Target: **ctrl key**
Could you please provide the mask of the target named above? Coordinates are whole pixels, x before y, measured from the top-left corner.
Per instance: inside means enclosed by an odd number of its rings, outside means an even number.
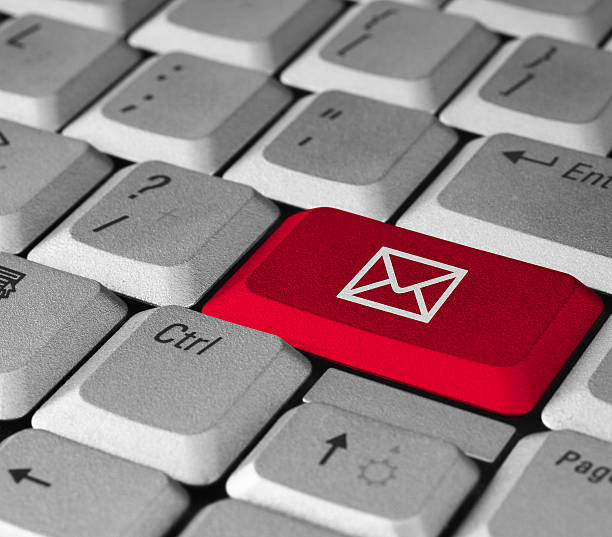
[[[183,489],[160,472],[123,460],[47,433],[29,429],[10,437],[0,445],[0,535],[14,537],[162,537],[188,506],[188,496]]]
[[[612,445],[585,435],[569,431],[541,433],[527,437],[520,442],[500,469],[482,499],[458,533],[457,537],[515,537],[522,534],[531,537],[600,537],[608,534],[612,524]]]
[[[228,480],[227,489],[231,497],[281,511],[332,530],[358,537],[436,537],[479,479],[477,467],[454,446],[441,440],[392,426],[324,404],[309,403],[287,413],[275,426]]]

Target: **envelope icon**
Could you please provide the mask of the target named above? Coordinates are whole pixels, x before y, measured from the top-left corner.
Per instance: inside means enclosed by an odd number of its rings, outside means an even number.
[[[460,268],[387,247],[382,247],[338,294],[337,298],[422,322],[429,323],[469,271]]]

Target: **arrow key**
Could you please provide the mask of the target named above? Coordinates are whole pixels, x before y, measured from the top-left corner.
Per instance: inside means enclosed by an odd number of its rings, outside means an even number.
[[[39,537],[83,537],[161,537],[185,510],[188,503],[187,495],[179,486],[160,472],[111,456],[46,432],[30,430],[17,433],[0,444],[0,535]]]
[[[357,537],[388,537],[393,536],[436,537],[479,479],[477,467],[453,445],[418,433],[398,428],[323,404],[309,403],[289,412],[279,421],[230,478],[226,486],[231,497],[255,503]]]

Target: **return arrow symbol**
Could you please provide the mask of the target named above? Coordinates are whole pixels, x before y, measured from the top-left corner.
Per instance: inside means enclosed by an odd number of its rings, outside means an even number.
[[[555,166],[559,159],[558,157],[554,157],[550,162],[533,159],[525,156],[526,151],[511,151],[501,153],[510,161],[515,164],[522,160],[525,161],[538,164],[543,166],[550,167]]]
[[[20,469],[10,469],[8,470],[16,484],[17,483],[18,485],[21,481],[26,480],[30,481],[33,483],[46,487],[51,487],[51,484],[47,482],[37,478],[31,476],[30,474],[32,470],[31,468],[24,468]]]

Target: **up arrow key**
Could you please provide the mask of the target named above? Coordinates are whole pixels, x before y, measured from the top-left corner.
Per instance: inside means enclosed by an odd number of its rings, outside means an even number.
[[[18,469],[10,469],[8,470],[15,483],[19,484],[21,481],[26,480],[44,487],[51,487],[51,484],[47,482],[37,478],[31,476],[30,474],[32,470],[31,468],[22,468]]]
[[[319,465],[325,465],[327,462],[338,449],[347,449],[347,437],[346,432],[342,434],[337,436],[326,441],[326,443],[330,446],[328,450],[321,460],[319,461]]]

